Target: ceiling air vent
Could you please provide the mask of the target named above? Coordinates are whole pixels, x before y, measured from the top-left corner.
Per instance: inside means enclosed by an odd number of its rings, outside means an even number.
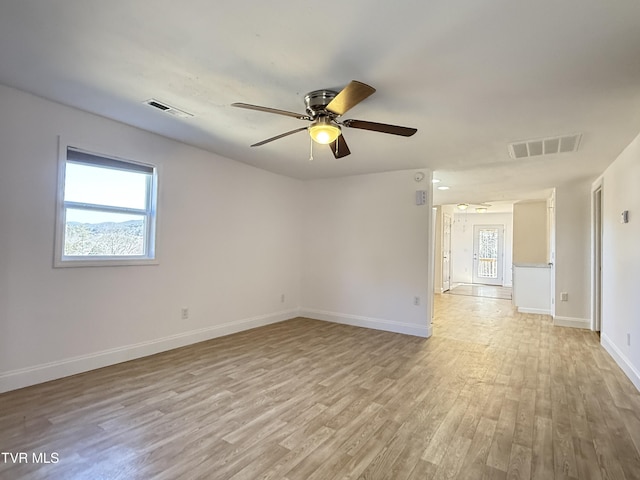
[[[154,98],[142,102],[154,108],[177,117],[184,118],[189,118],[194,115],[169,105]]]
[[[552,154],[573,152],[577,151],[581,138],[581,134],[572,134],[563,136],[517,142],[515,142],[509,145],[509,153],[512,158],[517,159]]]

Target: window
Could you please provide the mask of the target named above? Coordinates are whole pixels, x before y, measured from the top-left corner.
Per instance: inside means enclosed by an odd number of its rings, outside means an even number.
[[[60,180],[55,266],[73,266],[118,265],[155,263],[155,231],[157,174],[155,167],[91,153],[74,147],[64,146]]]

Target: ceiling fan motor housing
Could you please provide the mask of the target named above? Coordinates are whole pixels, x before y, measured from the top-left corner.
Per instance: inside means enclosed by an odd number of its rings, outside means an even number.
[[[306,107],[306,112],[313,118],[314,118],[321,114],[327,116],[326,107],[338,93],[331,90],[317,90],[307,94],[304,99]]]

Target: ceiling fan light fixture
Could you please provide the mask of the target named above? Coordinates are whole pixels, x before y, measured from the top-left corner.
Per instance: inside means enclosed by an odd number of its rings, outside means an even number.
[[[306,114],[301,114],[294,112],[240,102],[233,102],[230,106],[291,117],[311,123],[307,126],[292,130],[253,144],[250,147],[257,147],[305,130],[309,133],[312,147],[314,142],[331,146],[331,151],[336,159],[345,157],[351,153],[342,133],[342,127],[351,128],[407,137],[411,136],[418,132],[416,128],[352,119],[342,120],[336,120],[377,90],[373,87],[353,79],[349,84],[338,92],[331,90],[318,90],[308,93],[304,98],[306,109]]]
[[[308,128],[310,136],[316,143],[323,144],[329,144],[334,142],[341,134],[341,130],[339,126],[331,122],[330,117],[321,116],[314,121]]]

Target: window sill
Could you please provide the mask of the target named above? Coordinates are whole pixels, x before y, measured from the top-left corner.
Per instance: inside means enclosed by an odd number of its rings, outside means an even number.
[[[129,266],[159,265],[159,261],[157,258],[153,259],[135,258],[103,258],[95,258],[87,259],[83,258],[79,259],[56,259],[54,262],[54,268],[85,267],[106,267]]]

